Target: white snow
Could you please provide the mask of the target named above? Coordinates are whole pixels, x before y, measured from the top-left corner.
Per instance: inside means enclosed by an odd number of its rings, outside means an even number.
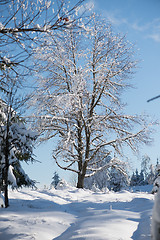
[[[14,167],[11,165],[10,164],[8,171],[8,179],[11,183],[13,187],[17,187],[17,185],[16,178],[13,172]]]
[[[60,240],[78,239],[99,240],[103,239],[108,240],[127,240],[131,239],[138,240],[149,240],[151,235],[150,230],[151,229],[150,225],[153,205],[154,195],[149,193],[153,187],[150,187],[150,189],[143,187],[138,191],[133,190],[129,191],[124,190],[118,193],[110,192],[105,193],[99,192],[94,192],[84,189],[78,189],[68,186],[64,188],[58,189],[33,190],[29,189],[23,189],[19,191],[9,191],[10,207],[6,209],[4,208],[0,208],[0,239],[7,240],[34,240],[51,240],[55,239]]]

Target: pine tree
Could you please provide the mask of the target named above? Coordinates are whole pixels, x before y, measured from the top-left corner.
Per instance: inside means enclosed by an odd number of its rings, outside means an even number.
[[[144,185],[145,181],[144,183],[144,175],[142,169],[139,175],[138,170],[137,168],[134,174],[134,171],[131,177],[130,184],[130,186],[137,186]]]
[[[143,170],[142,169],[139,175],[139,180],[138,185],[145,185],[145,182]]]
[[[37,133],[32,131],[31,129],[27,129],[26,123],[20,116],[17,111],[20,111],[20,106],[22,106],[25,101],[20,98],[20,96],[16,97],[16,95],[18,88],[17,83],[18,85],[18,80],[11,77],[9,77],[10,72],[6,71],[8,75],[8,80],[7,89],[1,96],[7,101],[2,101],[0,98],[0,150],[1,154],[0,159],[0,176],[1,190],[4,190],[5,207],[9,207],[8,190],[8,185],[11,184],[14,188],[16,182],[12,183],[9,178],[9,174],[16,178],[17,186],[18,187],[25,185],[34,185],[34,181],[30,180],[28,176],[25,173],[21,166],[21,161],[30,162],[34,162],[33,153],[33,144],[37,137]]]
[[[135,186],[136,184],[136,177],[134,172],[133,171],[130,182],[130,186]]]
[[[54,180],[51,182],[52,187],[53,185],[55,189],[56,187],[60,181],[60,178],[57,172],[55,170],[54,175],[52,179]]]

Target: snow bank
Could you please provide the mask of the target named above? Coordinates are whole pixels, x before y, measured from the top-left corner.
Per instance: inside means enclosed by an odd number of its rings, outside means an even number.
[[[98,240],[127,240],[131,239],[138,240],[150,240],[150,223],[151,211],[153,204],[153,195],[146,192],[135,192],[123,191],[119,193],[110,192],[106,193],[100,192],[95,192],[88,190],[65,186],[63,189],[39,190],[33,190],[27,189],[19,191],[9,191],[10,207],[6,209],[2,208],[0,210],[0,239],[15,240],[37,240],[41,239],[46,240],[65,240],[75,239]]]

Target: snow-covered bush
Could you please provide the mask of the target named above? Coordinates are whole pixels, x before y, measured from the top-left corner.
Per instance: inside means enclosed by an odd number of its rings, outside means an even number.
[[[97,188],[95,184],[93,184],[91,190],[94,192],[99,192],[100,190],[101,189]]]
[[[69,187],[68,183],[63,179],[61,180],[60,180],[56,187],[57,190],[61,190],[66,189]]]

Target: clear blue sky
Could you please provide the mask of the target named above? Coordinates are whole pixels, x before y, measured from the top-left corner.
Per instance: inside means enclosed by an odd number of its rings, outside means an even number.
[[[125,93],[123,99],[128,105],[126,108],[126,112],[130,114],[138,114],[145,113],[150,115],[150,116],[160,120],[160,98],[149,103],[146,102],[149,99],[160,94],[160,0],[93,0],[91,1],[87,1],[94,4],[94,11],[100,13],[105,18],[111,22],[116,32],[117,31],[127,35],[128,40],[136,44],[138,58],[142,60],[132,81],[136,88],[130,90]],[[42,162],[27,166],[25,169],[29,176],[41,182],[42,185],[49,185],[52,177],[55,170],[59,173],[61,178],[70,179],[67,172],[58,170],[51,157],[53,143],[52,142],[42,145],[35,150],[35,154],[37,155],[37,159]],[[151,147],[143,147],[140,152],[141,156],[147,154],[151,157],[152,163],[155,164],[158,156],[160,160],[160,126],[156,127],[156,132],[153,136],[155,139]],[[134,169],[140,166],[140,163],[137,158],[129,154],[131,161],[131,165]]]

